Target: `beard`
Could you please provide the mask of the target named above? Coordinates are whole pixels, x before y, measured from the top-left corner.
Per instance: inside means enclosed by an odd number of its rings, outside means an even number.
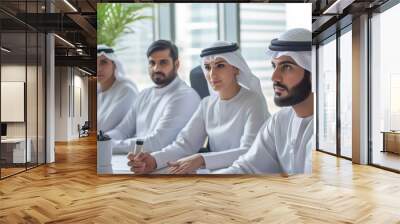
[[[289,90],[289,88],[281,83],[277,82],[272,86],[277,87],[283,88],[288,92],[288,96],[279,96],[275,94],[274,101],[277,106],[281,107],[292,106],[302,102],[303,101],[311,94],[311,75],[309,71],[305,70],[304,69],[304,74],[303,78],[300,83],[293,87]]]
[[[175,65],[173,65],[173,69],[167,74],[166,74],[162,72],[152,72],[151,74],[151,78],[154,83],[159,87],[163,87],[168,85],[169,84],[176,78],[177,74]]]

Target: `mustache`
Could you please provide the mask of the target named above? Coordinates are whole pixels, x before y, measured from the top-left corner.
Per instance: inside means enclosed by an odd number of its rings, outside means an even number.
[[[289,91],[288,87],[278,82],[275,82],[273,85],[273,87],[279,87],[285,89],[287,91]]]
[[[164,73],[160,72],[154,72],[152,73],[153,77],[155,75],[160,75],[165,77],[166,75]]]

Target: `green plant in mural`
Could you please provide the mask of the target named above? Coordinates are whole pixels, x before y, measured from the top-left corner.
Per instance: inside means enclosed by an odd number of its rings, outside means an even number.
[[[97,5],[97,30],[98,28],[97,37],[97,44],[104,44],[109,46],[113,48],[116,44],[117,39],[123,35],[135,32],[129,26],[133,23],[140,20],[147,19],[151,19],[151,16],[144,16],[139,12],[145,8],[152,7],[152,4],[140,3],[131,4],[115,3],[101,3]]]

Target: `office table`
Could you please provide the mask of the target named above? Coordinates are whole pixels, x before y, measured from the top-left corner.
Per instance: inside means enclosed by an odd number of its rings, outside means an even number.
[[[398,154],[400,154],[400,131],[384,131],[380,132],[383,134],[383,151],[381,152],[390,152]]]
[[[11,163],[15,164],[29,162],[31,161],[31,145],[32,143],[30,138],[26,139],[27,144],[25,144],[25,138],[8,138],[4,139],[1,139],[2,151],[1,150],[2,159],[4,159],[6,163]],[[26,150],[25,149],[25,145],[27,145]]]
[[[126,164],[128,163],[128,159],[126,155],[116,154],[115,153],[112,157],[112,168],[105,169],[100,171],[99,174],[134,174],[130,169],[130,167]],[[168,167],[160,169],[159,169],[151,173],[154,174],[167,174]],[[210,171],[206,169],[201,169],[197,171],[197,174],[205,174],[210,173]]]

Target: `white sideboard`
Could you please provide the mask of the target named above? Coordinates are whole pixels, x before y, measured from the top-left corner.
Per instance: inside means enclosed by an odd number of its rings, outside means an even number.
[[[11,146],[12,150],[12,162],[15,163],[20,163],[31,162],[31,158],[32,154],[31,153],[31,148],[32,142],[30,138],[27,138],[27,140],[25,143],[25,138],[9,138],[5,139],[1,140],[2,147],[2,152],[10,149]],[[25,145],[27,141],[27,149],[25,152]],[[3,149],[3,147],[8,147],[6,148]],[[27,161],[24,160],[27,159]]]

